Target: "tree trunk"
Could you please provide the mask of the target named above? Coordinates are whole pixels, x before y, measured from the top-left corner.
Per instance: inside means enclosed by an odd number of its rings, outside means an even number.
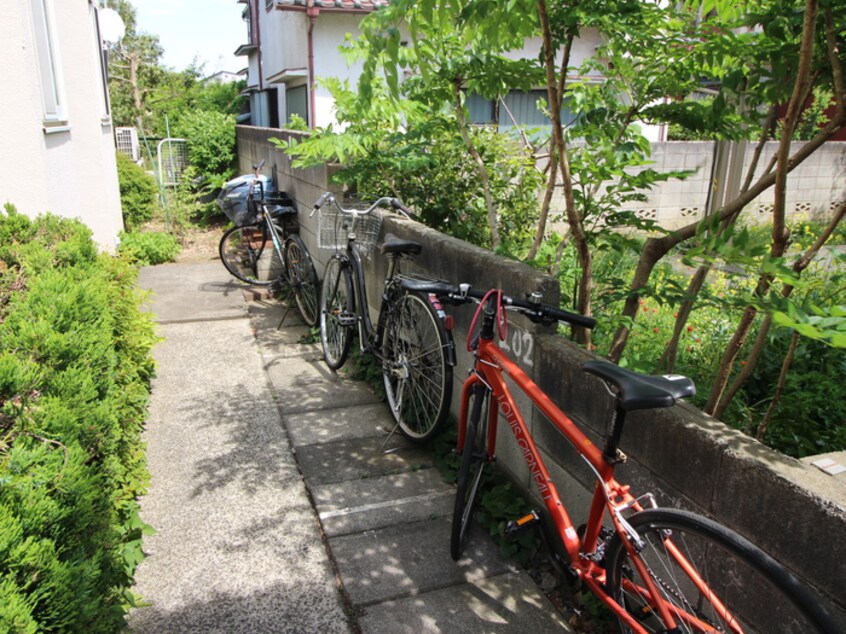
[[[770,254],[773,258],[781,257],[786,249],[788,236],[785,220],[786,181],[789,170],[789,157],[790,145],[796,125],[801,114],[810,81],[817,11],[817,0],[806,0],[799,68],[783,125],[782,136],[777,154],[774,188],[774,201],[772,239]],[[706,404],[704,412],[714,414],[727,386],[735,360],[747,338],[757,312],[753,306],[747,306],[735,333],[727,346]],[[772,275],[762,273],[755,290],[756,297],[763,297],[768,291],[772,282]]]
[[[453,83],[456,115],[461,136],[470,155],[475,162],[482,185],[486,206],[488,223],[491,234],[491,246],[494,251],[500,247],[500,241],[497,213],[491,193],[490,176],[482,158],[472,140],[469,133],[463,106],[461,102],[461,79],[456,79]]]
[[[750,354],[746,360],[746,364],[723,395],[714,410],[713,414],[716,418],[721,418],[728,406],[752,373],[762,350],[766,342],[766,338],[772,323],[772,316],[768,314],[761,326]],[[812,246],[807,249],[794,263],[792,269],[797,274],[805,270],[810,264],[830,237],[836,228],[846,215],[846,202],[842,202],[839,206],[831,220]],[[783,297],[788,298],[794,289],[793,285],[785,285],[782,289],[781,293]]]
[[[552,152],[557,155],[564,194],[566,214],[571,234],[575,244],[582,273],[578,286],[576,310],[584,315],[591,315],[592,265],[592,257],[581,217],[575,206],[570,168],[560,115],[561,99],[556,78],[550,24],[545,0],[538,0],[538,11],[542,29],[544,62],[546,73],[548,97],[552,120]],[[575,340],[583,344],[590,344],[590,330],[574,326]]]
[[[659,360],[658,365],[661,370],[667,372],[674,372],[680,338],[694,305],[696,299],[712,266],[709,264],[700,266],[692,277],[686,290],[686,299],[680,304],[672,336]]]
[[[756,439],[762,441],[768,429],[774,413],[777,408],[785,389],[787,375],[794,359],[799,337],[799,333],[794,331],[786,354],[782,364],[776,390],[756,434]]]
[[[543,241],[546,230],[547,221],[555,187],[557,183],[558,167],[557,154],[551,154],[549,158],[550,164],[548,179],[543,198],[535,236],[533,243],[526,257],[529,260],[534,260]]]
[[[549,173],[534,242],[527,256],[527,260],[533,260],[536,256],[545,235],[548,216],[558,176],[558,155],[554,147],[549,152]],[[562,95],[566,85],[566,78],[572,46],[573,38],[570,37],[565,45],[563,58],[557,88],[557,95]],[[567,241],[562,240],[562,245]],[[560,108],[560,104],[556,104]]]

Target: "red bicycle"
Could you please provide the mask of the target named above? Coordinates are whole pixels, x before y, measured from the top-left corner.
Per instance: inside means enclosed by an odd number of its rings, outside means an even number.
[[[456,303],[475,302],[479,304],[468,335],[468,349],[475,354],[475,364],[461,391],[457,449],[461,460],[452,524],[451,556],[458,561],[466,544],[484,470],[495,461],[498,423],[501,417],[517,441],[545,508],[509,523],[509,533],[540,526],[558,567],[573,583],[589,589],[611,610],[623,633],[739,632],[840,632],[811,591],[771,557],[742,536],[716,522],[688,511],[659,507],[651,493],[635,497],[628,486],[615,479],[615,467],[626,459],[618,447],[628,411],[667,407],[696,392],[692,380],[682,376],[646,376],[594,359],[583,364],[584,371],[603,380],[615,400],[614,415],[608,426],[603,448],[599,448],[525,373],[497,343],[506,337],[506,310],[518,311],[533,321],[548,324],[562,322],[592,328],[595,320],[542,304],[538,293],[525,300],[508,297],[498,290],[479,292],[466,285],[430,284],[417,289]],[[596,483],[588,518],[582,528],[575,528],[509,386],[521,391],[576,450],[593,471]]]

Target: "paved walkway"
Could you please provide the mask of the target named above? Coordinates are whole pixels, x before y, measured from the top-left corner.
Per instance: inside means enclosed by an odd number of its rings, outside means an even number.
[[[158,531],[144,541],[148,557],[137,570],[135,589],[147,606],[133,610],[129,620],[131,632],[157,634],[173,632],[559,632],[565,627],[528,575],[503,558],[484,533],[472,540],[467,557],[457,564],[449,558],[448,545],[453,488],[441,480],[426,449],[411,446],[395,436],[387,453],[380,450],[392,421],[388,410],[364,383],[330,372],[322,362],[319,345],[299,343],[307,331],[292,308],[281,325],[285,305],[254,298],[229,278],[218,262],[214,263],[144,268],[139,285],[154,292],[149,303],[163,340],[153,351],[158,365],[145,437],[152,480],[149,492],[142,500],[142,518]]]

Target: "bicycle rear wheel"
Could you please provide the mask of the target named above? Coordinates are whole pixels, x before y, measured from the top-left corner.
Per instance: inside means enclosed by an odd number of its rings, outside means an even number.
[[[827,614],[810,592],[789,572],[751,542],[723,526],[701,516],[675,509],[649,509],[633,515],[628,520],[645,544],[638,554],[661,595],[661,601],[675,613],[679,632],[759,632],[763,633],[836,632]],[[643,628],[650,632],[666,632],[666,626],[660,622],[656,609],[657,603],[646,595],[642,578],[636,573],[634,564],[619,535],[615,535],[609,546],[607,556],[607,586],[609,594],[628,611]],[[689,565],[707,586],[707,590],[699,589],[684,565]],[[621,620],[619,626],[622,633],[632,632],[631,628]]]
[[[299,311],[305,323],[309,326],[313,326],[318,323],[319,315],[318,279],[313,263],[301,238],[297,235],[291,235],[286,242],[286,254],[287,276],[295,296]]]
[[[239,280],[255,286],[269,286],[278,281],[284,273],[284,265],[281,257],[274,247],[268,228],[263,222],[228,229],[222,237],[219,244],[219,256],[227,271]]]
[[[380,348],[383,358],[383,379],[389,405],[402,433],[413,442],[426,442],[437,434],[448,414],[452,390],[452,369],[447,359],[448,334],[427,297],[413,293],[402,293],[388,310]]]
[[[479,385],[474,391],[470,417],[467,422],[464,445],[459,473],[451,527],[450,553],[453,560],[459,560],[465,546],[473,515],[479,496],[484,468],[487,463],[486,449],[487,445],[487,425],[488,419],[486,406],[490,392]]]
[[[347,358],[353,335],[352,325],[356,320],[350,269],[338,257],[333,256],[326,265],[322,282],[320,310],[320,335],[325,360],[330,369],[335,370],[343,366]]]

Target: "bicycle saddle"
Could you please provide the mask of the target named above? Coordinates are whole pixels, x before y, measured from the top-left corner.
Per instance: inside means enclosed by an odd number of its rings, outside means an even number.
[[[422,245],[415,242],[398,238],[394,234],[386,233],[384,242],[381,246],[380,251],[383,255],[390,253],[399,253],[416,255],[422,251]]]
[[[430,293],[440,296],[444,296],[450,293],[456,292],[456,287],[450,283],[434,280],[406,278],[401,280],[401,285],[405,290],[429,294]]]
[[[272,217],[295,216],[298,214],[296,207],[274,204],[268,204],[267,208]]]
[[[619,402],[622,409],[626,411],[645,409],[671,407],[677,400],[695,395],[695,386],[692,380],[680,375],[652,376],[637,373],[607,362],[596,360],[590,360],[581,365],[584,371],[597,376],[617,387],[619,391]]]

